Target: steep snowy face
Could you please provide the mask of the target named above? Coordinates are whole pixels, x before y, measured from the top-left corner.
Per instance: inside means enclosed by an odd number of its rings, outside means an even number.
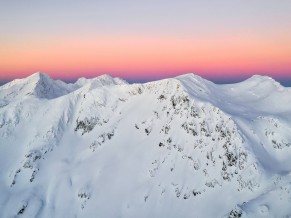
[[[253,90],[257,86],[239,87],[243,84],[218,86],[200,77],[190,74],[175,78],[142,84],[130,85],[120,79],[103,76],[88,80],[80,78],[68,93],[55,98],[43,98],[37,95],[17,100],[0,108],[0,207],[3,217],[19,216],[26,217],[199,217],[280,216],[290,215],[290,194],[286,193],[290,188],[290,127],[289,116],[291,112],[287,107],[282,111],[252,109],[253,105],[244,99],[245,90]],[[284,210],[278,211],[276,207],[283,200]],[[274,192],[284,196],[273,201]],[[285,89],[277,91],[285,93]]]
[[[194,98],[199,99],[211,103],[225,112],[230,115],[249,141],[253,150],[261,154],[258,157],[264,166],[277,171],[291,171],[289,158],[291,154],[289,149],[291,140],[290,136],[291,128],[291,95],[290,88],[284,88],[276,81],[269,77],[256,75],[238,84],[222,85],[219,86],[196,76],[190,74],[177,78],[182,81],[184,89]],[[199,85],[192,85],[198,81]]]

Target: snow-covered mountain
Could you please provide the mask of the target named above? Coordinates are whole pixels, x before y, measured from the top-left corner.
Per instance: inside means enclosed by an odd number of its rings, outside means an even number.
[[[291,89],[283,87],[271,78],[262,76],[254,76],[243,82],[230,85],[218,85],[192,74],[183,75],[179,77],[141,84],[129,84],[123,80],[105,75],[91,79],[80,78],[74,85],[51,79],[48,75],[37,73],[24,79],[15,80],[0,87],[0,217],[39,217],[43,218],[60,217],[168,217],[291,217]]]

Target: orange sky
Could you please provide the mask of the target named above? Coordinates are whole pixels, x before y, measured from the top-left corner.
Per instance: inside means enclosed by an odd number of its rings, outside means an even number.
[[[118,1],[102,1],[54,0],[49,2],[36,0],[28,1],[0,1],[0,83],[11,79],[25,77],[35,72],[43,72],[48,74],[52,77],[73,80],[81,76],[94,77],[105,73],[134,81],[143,81],[173,76],[184,73],[194,73],[208,79],[215,78],[221,79],[238,78],[242,79],[255,74],[268,75],[277,78],[288,78],[291,85],[291,0],[258,0],[254,1],[236,0],[206,1],[202,0],[188,1],[175,0],[143,1],[130,0]]]
[[[291,70],[291,43],[285,43],[291,41],[290,34],[273,39],[256,37],[252,36],[248,37],[232,36],[221,36],[205,38],[195,38],[158,36],[151,36],[125,35],[117,38],[113,36],[77,37],[60,37],[46,40],[46,39],[41,40],[38,38],[26,40],[24,44],[21,40],[1,45],[0,56],[1,57],[0,66],[1,77],[25,76],[29,72],[31,73],[37,71],[47,72],[56,77],[60,72],[73,72],[66,77],[75,77],[74,73],[87,72],[96,73],[116,73],[123,72],[127,77],[137,72],[150,74],[162,72],[175,72],[179,71],[192,72],[198,71],[203,75],[211,74],[212,76],[216,72],[223,72],[226,74],[236,72],[248,72],[255,69],[259,72],[270,72],[282,74]]]

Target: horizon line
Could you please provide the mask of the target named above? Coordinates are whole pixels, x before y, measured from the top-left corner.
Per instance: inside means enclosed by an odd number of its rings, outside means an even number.
[[[149,82],[157,81],[170,78],[174,78],[180,76],[188,74],[191,74],[196,75],[204,79],[212,82],[215,84],[233,84],[242,82],[254,76],[264,76],[269,77],[273,79],[284,87],[291,87],[291,72],[288,76],[288,77],[280,75],[280,76],[276,78],[272,75],[253,73],[255,74],[237,75],[224,75],[206,76],[204,75],[202,76],[198,74],[190,72],[187,72],[173,75],[173,76],[169,75],[161,76],[162,75],[153,76],[145,77],[147,76],[141,77],[135,77],[121,76],[114,76],[109,73],[96,74],[96,76],[91,76],[83,75],[85,76],[80,75],[79,77],[71,78],[60,77],[52,76],[48,73],[39,71],[37,72],[31,73],[30,75],[23,77],[18,78],[0,79],[0,86],[2,86],[17,79],[24,79],[34,74],[38,73],[47,75],[54,80],[60,80],[66,83],[75,83],[78,79],[82,78],[91,79],[104,75],[108,75],[114,78],[119,78],[124,80],[130,84],[141,83],[141,84]],[[283,79],[288,79],[286,80]]]

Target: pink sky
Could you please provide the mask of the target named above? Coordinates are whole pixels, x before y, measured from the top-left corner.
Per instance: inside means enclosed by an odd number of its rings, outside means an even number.
[[[72,79],[82,76],[93,77],[99,74],[107,73],[127,78],[156,78],[191,72],[207,77],[250,75],[254,73],[259,74],[265,74],[279,76],[289,75],[291,71],[291,43],[287,44],[286,41],[291,41],[288,35],[279,37],[275,40],[271,41],[267,38],[253,37],[246,38],[223,36],[214,38],[185,38],[146,36],[148,37],[128,35],[117,38],[113,37],[61,37],[54,39],[45,40],[33,39],[29,42],[24,43],[20,42],[16,42],[2,45],[0,52],[1,59],[0,64],[1,79],[23,77],[37,71],[45,72],[56,78],[61,78]]]
[[[168,77],[191,72],[207,78],[226,81],[230,78],[245,78],[254,74],[268,75],[282,80],[291,78],[291,0],[258,0],[250,2],[245,0],[195,1],[162,0],[158,1],[136,1],[132,0],[116,1],[53,1],[49,3],[35,0],[26,2],[4,1],[0,3],[0,81],[25,77],[35,72],[43,72],[48,74],[52,77],[73,80],[80,76],[95,77],[104,73],[135,81],[141,81]]]

